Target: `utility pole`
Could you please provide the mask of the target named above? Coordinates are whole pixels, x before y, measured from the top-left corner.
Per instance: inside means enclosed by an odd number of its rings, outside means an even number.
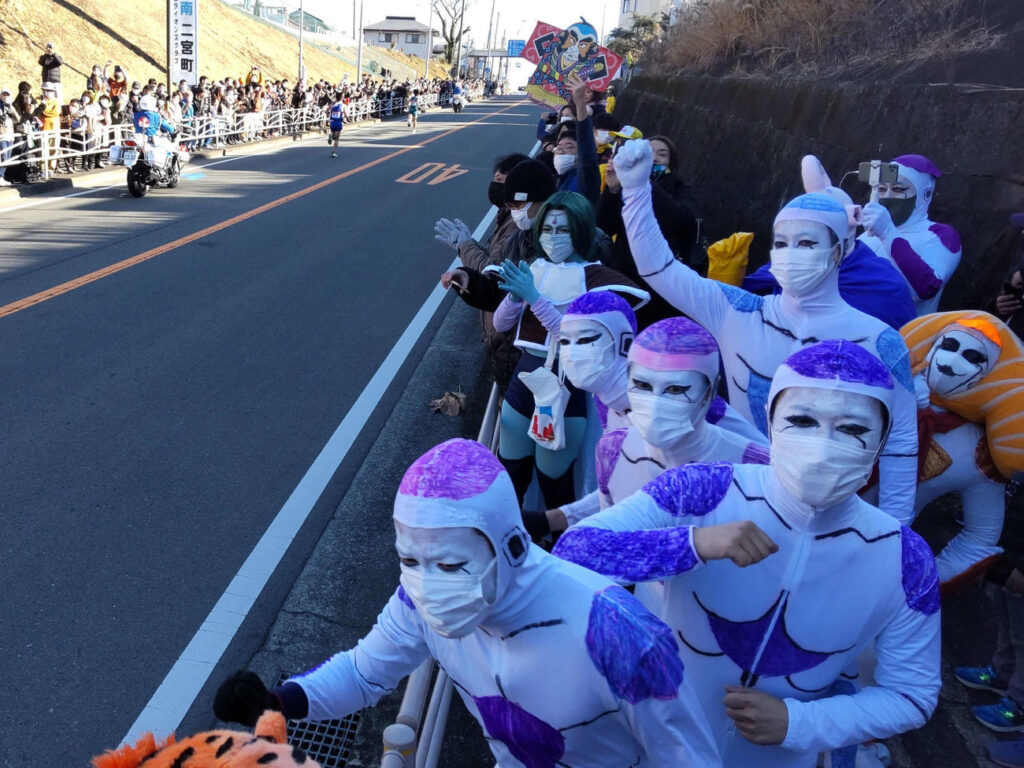
[[[357,34],[358,45],[356,83],[361,83],[363,63],[363,8],[364,10],[363,0],[359,0],[359,14]]]
[[[303,0],[300,0],[300,5],[299,54],[298,78],[300,80],[304,79],[304,62],[303,58],[304,34],[304,13]]]
[[[461,61],[462,41],[464,26],[464,18],[466,7],[466,0],[462,0],[462,6],[460,16],[460,24],[455,55],[455,61],[456,71],[455,76],[457,80],[461,76]],[[466,74],[468,75],[468,70]]]
[[[507,52],[507,38],[505,32],[502,32],[501,50],[505,51],[504,58],[499,61],[499,76],[496,81],[500,84],[503,80],[507,82],[508,72],[508,66],[509,58]],[[503,79],[500,75],[502,63],[504,64],[505,70],[505,75]],[[500,20],[500,13],[499,18]]]
[[[496,2],[496,0],[492,0],[492,7],[489,19],[489,24],[487,38],[487,54],[485,58],[485,84],[487,79],[487,71],[491,69],[492,65],[491,60],[491,54],[493,38],[492,34],[494,27],[494,17]]]
[[[425,79],[430,80],[429,69],[433,43],[432,42],[432,28],[433,6],[431,1],[428,5],[428,21],[427,44],[425,71],[424,74]]]
[[[498,56],[496,66],[492,63],[491,68],[492,70],[490,78],[496,85],[499,79],[499,78],[495,76],[494,70],[497,69],[498,74],[500,74],[502,59],[500,55]],[[497,44],[497,37],[498,29],[500,29],[501,16],[501,12],[499,11],[496,18],[494,43]]]
[[[358,0],[353,0],[352,5],[352,13],[353,17],[352,24],[352,31],[353,39],[357,38],[356,28],[357,30],[357,12]]]

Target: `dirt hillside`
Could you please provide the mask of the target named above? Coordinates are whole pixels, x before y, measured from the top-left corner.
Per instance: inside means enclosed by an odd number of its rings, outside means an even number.
[[[12,89],[23,79],[38,88],[41,68],[36,64],[47,42],[53,42],[65,63],[62,74],[66,94],[84,86],[85,77],[95,63],[102,67],[107,60],[125,66],[133,79],[164,78],[166,71],[166,25],[164,0],[134,0],[130,2],[110,2],[106,0],[0,0],[0,86]],[[297,39],[279,28],[235,9],[220,0],[200,0],[200,72],[214,78],[244,77],[253,61],[272,79],[288,76],[294,81],[297,71]],[[303,53],[308,77],[315,79],[323,77],[336,82],[347,74],[351,79],[355,75],[356,49],[340,49],[334,54],[307,44]],[[422,74],[422,59],[364,46],[364,65],[378,72],[383,68],[400,77]],[[432,76],[445,76],[445,66],[431,64]]]

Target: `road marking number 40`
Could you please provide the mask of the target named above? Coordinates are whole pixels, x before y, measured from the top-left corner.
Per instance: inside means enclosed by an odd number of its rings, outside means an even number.
[[[397,183],[413,184],[422,182],[434,175],[427,185],[436,185],[465,174],[469,170],[460,168],[458,164],[449,166],[439,162],[429,162],[423,164],[411,171],[396,179]]]

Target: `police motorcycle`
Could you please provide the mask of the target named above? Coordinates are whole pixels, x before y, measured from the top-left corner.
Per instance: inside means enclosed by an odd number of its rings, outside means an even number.
[[[147,95],[140,100],[140,110],[133,116],[134,136],[126,139],[123,144],[110,146],[110,163],[125,166],[127,170],[127,189],[135,197],[144,197],[150,187],[162,186],[170,188],[177,187],[182,169],[189,159],[189,152],[173,140],[174,127],[161,118],[157,111],[155,98]]]
[[[454,113],[461,113],[463,106],[463,94],[462,87],[458,84],[456,84],[453,90],[451,102]]]

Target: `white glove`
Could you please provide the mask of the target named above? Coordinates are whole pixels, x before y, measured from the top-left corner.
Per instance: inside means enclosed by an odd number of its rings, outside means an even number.
[[[930,390],[924,372],[914,376],[914,386],[918,409],[926,408],[930,406]]]
[[[453,221],[445,218],[440,218],[435,225],[435,239],[457,251],[462,243],[472,239],[471,231],[461,220],[457,219]]]
[[[869,202],[862,208],[861,217],[861,222],[867,234],[882,240],[887,240],[894,236],[896,228],[887,208],[876,202]]]
[[[624,189],[640,188],[649,183],[653,164],[653,153],[648,140],[641,139],[628,141],[621,145],[614,156],[614,169],[619,182]]]

